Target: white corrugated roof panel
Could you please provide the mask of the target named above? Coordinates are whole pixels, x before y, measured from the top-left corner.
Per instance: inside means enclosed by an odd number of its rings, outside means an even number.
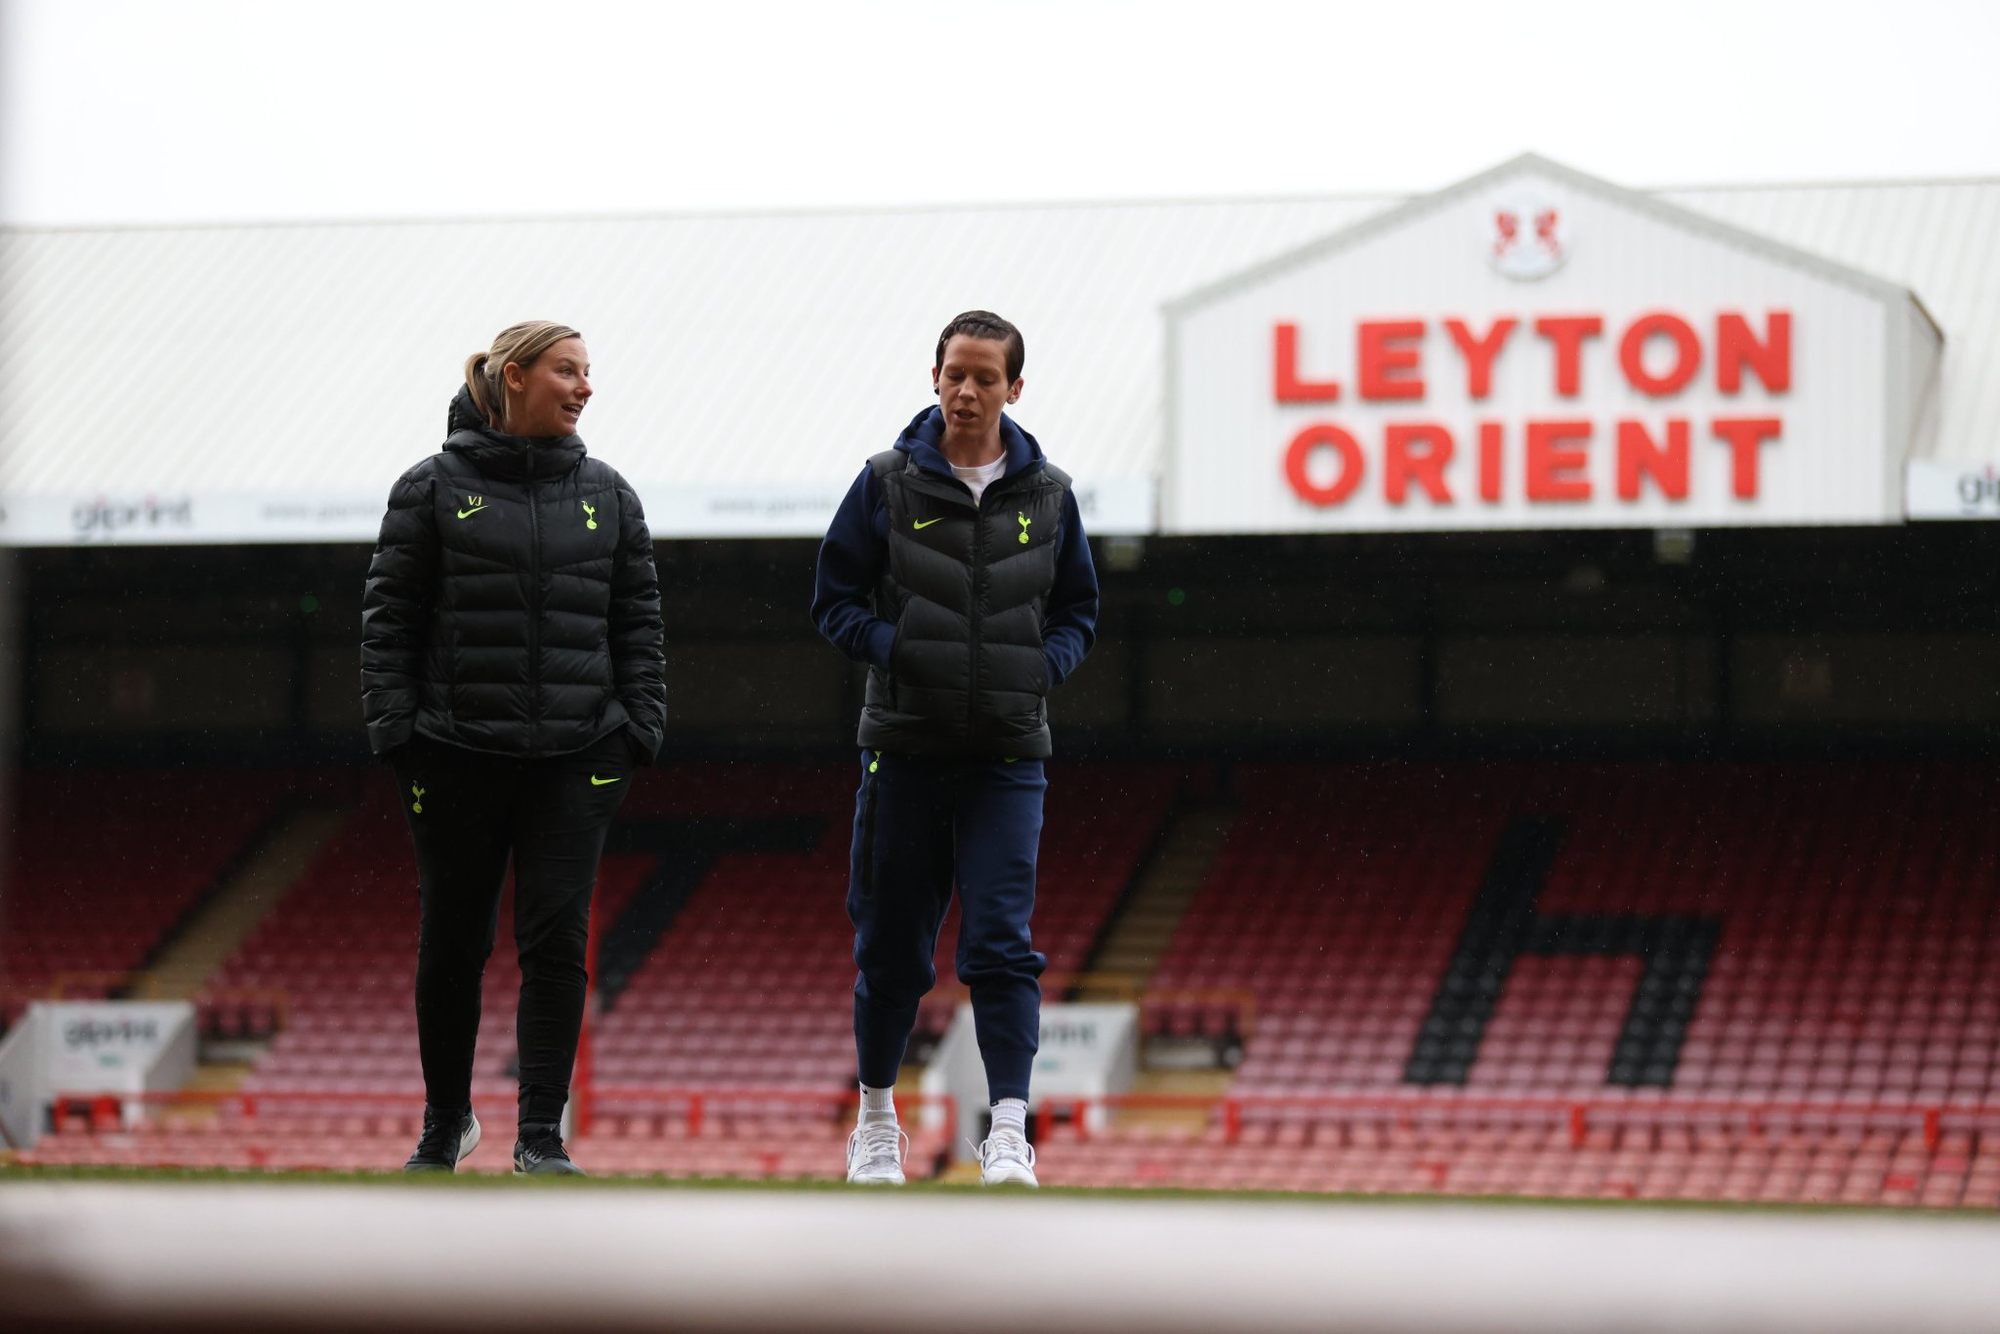
[[[540,316],[575,323],[590,339],[598,393],[582,429],[593,450],[648,486],[841,485],[929,399],[927,370],[936,329],[960,308],[999,309],[1026,331],[1028,389],[1015,415],[1079,479],[1156,479],[1161,453],[1163,303],[1392,207],[1401,196],[592,219],[10,231],[0,236],[8,309],[0,366],[11,448],[0,464],[0,496],[309,491],[384,493],[396,473],[437,446],[463,358],[510,321]],[[1945,333],[1944,392],[1934,454],[1952,462],[2000,458],[2000,181],[1660,190],[1659,198],[1912,289]]]
[[[587,442],[630,476],[665,483],[846,480],[929,399],[928,370],[936,331],[961,308],[996,308],[1025,329],[1028,387],[1016,417],[1077,475],[1151,477],[1159,433],[1160,304],[1166,297],[1350,222],[1379,202],[1337,199],[1296,202],[1087,206],[645,219],[14,232],[4,241],[14,297],[0,384],[14,405],[11,455],[0,468],[0,495],[43,492],[380,487],[437,445],[464,357],[517,318],[557,318],[584,330],[592,348],[597,394],[581,428]]]
[[[1945,335],[1939,421],[1930,456],[1951,463],[2000,462],[2000,180],[1777,187],[1686,189],[1655,192],[1662,198],[1833,261],[1858,269],[1913,291]]]

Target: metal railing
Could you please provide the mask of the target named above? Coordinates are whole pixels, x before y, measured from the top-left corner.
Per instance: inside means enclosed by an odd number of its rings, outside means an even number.
[[[59,1134],[66,1114],[82,1112],[92,1134],[131,1128],[130,1108],[155,1109],[204,1109],[233,1114],[233,1125],[242,1129],[284,1120],[264,1115],[276,1111],[310,1114],[315,1111],[415,1117],[420,1114],[422,1090],[406,1086],[369,1089],[313,1090],[257,1090],[189,1089],[134,1091],[62,1091],[50,1098]],[[702,1137],[714,1123],[732,1114],[752,1119],[769,1117],[771,1107],[823,1109],[829,1120],[853,1116],[860,1095],[854,1087],[822,1090],[744,1086],[699,1087],[604,1085],[591,1090],[599,1117],[681,1111],[687,1137]],[[956,1101],[950,1094],[911,1093],[895,1096],[899,1109],[940,1109],[947,1125],[956,1117]],[[576,1134],[588,1133],[588,1128],[578,1123]]]
[[[1241,1143],[1247,1113],[1291,1113],[1316,1122],[1391,1124],[1403,1129],[1488,1127],[1500,1119],[1526,1120],[1564,1129],[1572,1146],[1581,1147],[1594,1127],[1694,1128],[1716,1124],[1738,1125],[1753,1135],[1780,1121],[1818,1125],[1917,1128],[1927,1150],[1936,1150],[1946,1128],[2000,1128],[2000,1105],[1955,1105],[1939,1102],[1832,1102],[1760,1099],[1531,1097],[1370,1094],[1302,1095],[1218,1095],[1121,1094],[1090,1097],[1043,1098],[1037,1107],[1037,1138],[1045,1137],[1059,1118],[1070,1121],[1079,1140],[1091,1139],[1089,1110],[1197,1110],[1206,1112],[1225,1144]]]

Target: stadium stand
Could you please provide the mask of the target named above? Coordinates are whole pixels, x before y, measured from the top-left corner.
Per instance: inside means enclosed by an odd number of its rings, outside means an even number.
[[[600,1024],[594,1051],[598,1078],[611,1090],[663,1084],[820,1095],[786,1102],[749,1096],[734,1100],[749,1124],[780,1125],[820,1116],[829,1090],[847,1100],[853,1076],[851,1016],[852,934],[844,909],[852,800],[850,776],[844,773],[777,809],[814,809],[825,821],[817,845],[803,852],[746,852],[722,856]],[[1065,978],[1080,968],[1164,818],[1177,777],[1164,767],[1100,766],[1077,772],[1074,781],[1089,799],[1051,808],[1041,854],[1036,943],[1050,958],[1048,985],[1058,994]],[[952,980],[955,925],[948,917],[937,954],[939,985],[920,1013],[918,1043],[939,1033],[964,992]],[[622,1133],[654,1136],[657,1118],[627,1115],[633,1098],[608,1090],[600,1094],[600,1109]],[[912,1145],[910,1160],[919,1176],[934,1170],[943,1141],[923,1131]],[[830,1176],[839,1160],[823,1154],[811,1172]],[[753,790],[761,804],[771,799],[762,785]],[[724,804],[709,813],[734,814],[739,808]],[[669,1137],[649,1161],[671,1151]]]
[[[1046,997],[1061,1000],[1084,977],[1112,919],[1145,858],[1157,843],[1184,778],[1174,767],[1154,765],[1098,765],[1074,772],[1076,789],[1048,806],[1038,869],[1037,902],[1033,926],[1036,947],[1049,959],[1042,986]],[[913,1047],[942,1036],[955,1006],[965,999],[965,990],[955,982],[956,904],[941,929],[934,965],[940,984],[922,1004]]]
[[[370,797],[306,871],[294,889],[214,979],[219,988],[283,988],[288,997],[286,1026],[274,1037],[243,1087],[248,1092],[398,1091],[422,1101],[412,1004],[418,912],[402,816],[387,792]],[[511,920],[511,887],[501,903],[499,940],[486,971],[480,1047],[474,1093],[483,1101],[512,1098],[513,1000],[520,982],[507,925]],[[614,918],[640,885],[651,858],[613,854],[603,861],[596,911]]]
[[[0,929],[0,1030],[16,1018],[31,998],[58,988],[69,998],[103,997],[143,963],[270,821],[291,789],[286,773],[40,771],[17,778],[4,931]]]
[[[640,918],[664,929],[634,950],[635,964],[593,1025],[589,1058],[596,1095],[587,1128],[572,1140],[596,1171],[687,1175],[838,1176],[852,1095],[851,936],[843,906],[853,778],[844,767],[709,766],[646,775],[629,797],[617,843],[631,843],[633,830],[662,829],[658,852],[610,851],[602,865],[595,911],[601,929]],[[284,987],[288,1016],[236,1096],[212,1100],[223,1114],[155,1114],[131,1132],[53,1136],[36,1155],[38,1161],[182,1162],[232,1166],[379,1168],[406,1155],[422,1094],[411,1005],[416,915],[401,815],[387,793],[374,792],[213,982],[217,994]],[[1051,960],[1051,985],[1079,968],[1168,810],[1174,772],[1127,766],[1090,772],[1078,783],[1100,796],[1053,817],[1045,836],[1039,942]],[[512,1104],[513,996],[520,980],[505,930],[510,904],[502,900],[500,942],[488,967],[474,1103],[495,1117]],[[662,858],[699,867],[694,892],[662,913],[634,903],[676,878],[654,872]],[[215,1032],[260,1034],[275,1018],[227,1001],[209,1001]],[[943,1160],[944,1129],[917,1129],[911,1152],[912,1175],[928,1175]],[[937,1028],[953,1003],[950,924],[942,940]],[[803,819],[815,833],[803,850],[781,846]],[[468,1167],[504,1169],[504,1154],[480,1155]],[[80,1112],[71,1129],[88,1129],[92,1116]]]
[[[2000,837],[1988,828],[1997,775],[1984,763],[1848,764],[1398,764],[1244,766],[1229,834],[1163,956],[1144,1015],[1153,1036],[1216,1033],[1241,1043],[1241,1064],[1224,1095],[1175,1101],[1132,1095],[1107,1129],[1090,1130],[1074,1105],[1045,1108],[1036,1132],[1047,1181],[1061,1184],[2000,1207]],[[594,1026],[592,1120],[578,1147],[596,1171],[823,1178],[837,1172],[850,1080],[848,928],[841,907],[853,778],[844,769],[704,765],[652,775],[632,793],[627,825],[679,829],[699,864],[684,899],[652,913],[657,930]],[[218,982],[285,982],[293,1020],[223,1116],[153,1116],[129,1132],[101,1109],[72,1108],[66,1132],[46,1139],[37,1160],[379,1168],[406,1153],[419,1094],[408,1000],[415,915],[398,816],[385,797],[362,808]],[[1053,996],[1086,964],[1181,790],[1172,771],[1106,765],[1075,783],[1090,799],[1052,806],[1044,841],[1042,942]],[[477,1096],[505,1121],[514,978],[503,931],[491,972]],[[631,921],[668,880],[657,851],[608,855],[598,903],[602,922]],[[922,1130],[911,1154],[914,1176],[938,1170],[943,1132]],[[940,1016],[952,1005],[949,927],[940,948]],[[502,1169],[505,1154],[479,1154],[469,1167]],[[806,822],[811,838],[760,835]]]
[[[1050,1172],[1109,1185],[1159,1181],[1380,1189],[1991,1204],[2000,1188],[2000,1146],[1989,1133],[2000,1094],[1993,1056],[2000,1003],[1998,841],[1979,818],[1994,798],[1994,773],[1984,765],[1630,765],[1264,767],[1241,774],[1242,814],[1154,980],[1162,988],[1238,988],[1253,997],[1233,1105],[1193,1134],[1142,1126],[1106,1142],[1053,1126]],[[1495,915],[1496,882],[1523,875],[1514,839],[1527,819],[1560,836]],[[1573,1135],[1563,1106],[1630,1122]],[[1156,1033],[1200,1026],[1170,1003],[1149,1012]],[[1417,1101],[1446,1113],[1439,1125],[1411,1112]]]

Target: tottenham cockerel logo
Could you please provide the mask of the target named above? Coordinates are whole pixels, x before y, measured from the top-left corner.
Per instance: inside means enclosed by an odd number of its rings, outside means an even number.
[[[1555,272],[1568,259],[1571,244],[1566,215],[1558,204],[1544,196],[1516,196],[1497,201],[1488,214],[1487,237],[1489,261],[1498,272],[1516,280],[1536,280]]]

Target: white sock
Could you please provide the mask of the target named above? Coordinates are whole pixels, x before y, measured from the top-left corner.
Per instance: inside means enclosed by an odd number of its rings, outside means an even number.
[[[876,1089],[864,1084],[860,1086],[861,1100],[857,1124],[880,1123],[896,1124],[897,1116],[893,1100],[894,1088]]]
[[[994,1102],[991,1107],[991,1132],[996,1134],[1005,1129],[1010,1129],[1016,1134],[1025,1137],[1027,1105],[1024,1099],[1006,1098]]]

